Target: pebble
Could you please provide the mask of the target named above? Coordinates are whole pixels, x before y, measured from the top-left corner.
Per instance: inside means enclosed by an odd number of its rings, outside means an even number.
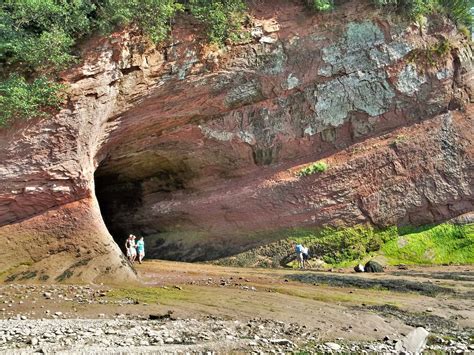
[[[331,350],[336,351],[337,351],[341,350],[341,346],[338,344],[331,342],[327,342],[323,344]]]
[[[39,352],[51,353],[60,352],[100,353],[121,352],[126,347],[133,347],[139,354],[142,350],[138,347],[161,346],[165,349],[172,344],[183,344],[183,348],[192,353],[194,344],[198,346],[223,346],[223,352],[265,353],[274,354],[298,352],[307,353],[394,353],[399,335],[390,333],[381,340],[372,342],[351,342],[342,338],[330,339],[324,343],[319,343],[320,330],[307,328],[297,324],[257,318],[243,322],[212,316],[203,319],[151,320],[117,312],[115,316],[98,313],[95,319],[67,319],[62,312],[53,312],[53,320],[49,309],[45,311],[47,319],[29,319],[34,317],[32,313],[24,314],[15,314],[9,310],[4,316],[10,319],[0,319],[0,353],[11,351],[20,353]],[[427,352],[440,353],[459,353],[473,351],[474,345],[469,343],[473,333],[468,331],[450,329],[444,334],[435,334],[434,341],[426,347]],[[99,303],[94,298],[94,292],[99,293],[91,288],[75,288],[66,293],[66,288],[57,287],[54,291],[46,285],[39,293],[39,297],[48,291],[52,296],[62,294],[64,299],[72,297],[74,303]],[[345,331],[358,327],[354,324],[346,326]],[[219,352],[219,347],[211,350]],[[9,300],[11,296],[4,297]]]

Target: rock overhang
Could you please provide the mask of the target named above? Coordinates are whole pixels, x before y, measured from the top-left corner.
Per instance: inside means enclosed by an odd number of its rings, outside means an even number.
[[[439,220],[472,208],[472,193],[466,186],[469,182],[463,157],[470,150],[463,145],[451,152],[460,168],[458,181],[437,177],[429,184],[418,175],[401,174],[404,159],[419,150],[395,144],[395,151],[384,146],[372,159],[381,159],[389,165],[393,161],[394,170],[369,163],[357,163],[342,153],[336,158],[346,162],[327,175],[302,182],[295,178],[294,169],[301,164],[323,158],[327,159],[358,142],[379,137],[395,129],[432,119],[447,109],[454,95],[451,85],[459,80],[459,62],[448,60],[441,69],[421,71],[406,61],[410,51],[437,40],[435,32],[420,38],[418,29],[389,23],[386,19],[361,20],[353,7],[349,21],[336,20],[337,31],[312,26],[310,34],[288,21],[271,35],[276,40],[245,44],[232,49],[218,65],[210,65],[194,42],[180,42],[174,49],[136,51],[136,39],[127,34],[115,44],[102,42],[99,57],[85,62],[72,85],[73,108],[63,112],[49,124],[41,122],[30,132],[32,136],[58,137],[56,153],[45,140],[37,140],[44,154],[37,159],[37,170],[48,172],[33,179],[31,170],[14,169],[19,163],[9,163],[8,171],[19,176],[16,182],[10,180],[9,186],[22,197],[7,197],[31,206],[30,215],[19,207],[13,215],[8,203],[9,224],[80,199],[101,224],[102,217],[118,241],[130,232],[147,236],[150,256],[176,259],[199,260],[215,258],[281,237],[280,231],[300,225],[318,227],[325,224],[339,225],[369,222],[378,225],[389,223],[417,223]],[[335,173],[365,177],[370,176],[373,168],[388,180],[358,189],[352,186],[356,180],[345,180]],[[396,202],[390,195],[402,197],[397,191],[407,188],[419,197],[416,202]],[[449,139],[454,145],[469,138],[455,131],[463,125],[456,121]],[[433,199],[444,180],[456,184],[455,190],[446,188],[442,198]],[[106,245],[112,241],[102,224],[95,232]],[[469,67],[469,51],[461,51],[465,70]],[[51,181],[59,166],[62,170],[61,183]],[[9,146],[12,159],[18,159],[18,147]],[[96,191],[103,210],[102,216],[94,203]],[[416,218],[415,210],[423,207],[429,212]],[[28,166],[30,150],[22,160]],[[24,178],[35,183],[24,187]],[[54,194],[72,197],[68,201]],[[432,154],[438,151],[433,140]],[[334,17],[325,17],[323,21],[334,21]],[[442,124],[444,115],[434,121]],[[353,172],[354,165],[364,173]],[[321,195],[321,185],[328,190]]]

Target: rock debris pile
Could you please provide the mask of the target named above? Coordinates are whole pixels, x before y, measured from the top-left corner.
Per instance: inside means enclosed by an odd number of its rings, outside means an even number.
[[[298,351],[333,353],[356,352],[360,353],[369,352],[400,353],[400,344],[409,339],[413,343],[419,341],[409,334],[403,339],[392,339],[387,336],[379,342],[349,342],[340,338],[333,342],[323,342],[318,335],[295,323],[286,324],[278,321],[255,319],[248,321],[234,321],[211,317],[202,320],[192,319],[160,320],[126,319],[124,314],[112,319],[45,319],[29,320],[25,318],[0,320],[0,351],[13,350],[20,352],[100,351],[133,352],[180,351],[197,350],[202,351],[243,350],[257,353],[264,352],[278,353]],[[433,337],[430,344],[425,348],[427,331],[418,327],[417,332],[421,329],[424,335],[419,344],[411,345],[430,350],[456,352],[474,351],[474,345],[469,343],[470,335],[466,333],[447,339],[440,337]]]

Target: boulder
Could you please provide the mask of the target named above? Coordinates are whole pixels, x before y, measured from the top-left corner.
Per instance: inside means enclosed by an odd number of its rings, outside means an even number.
[[[418,327],[409,333],[395,344],[395,350],[398,352],[406,352],[415,354],[416,353],[421,353],[426,345],[427,339],[429,332],[422,327]]]
[[[375,273],[379,273],[384,272],[383,266],[376,262],[376,261],[371,260],[366,263],[364,268],[365,272]]]

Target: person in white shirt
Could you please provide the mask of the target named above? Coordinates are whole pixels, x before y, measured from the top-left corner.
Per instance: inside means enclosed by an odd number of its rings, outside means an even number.
[[[302,263],[304,269],[306,266],[309,262],[309,252],[308,248],[303,246],[302,249],[302,256],[303,261]]]
[[[132,237],[129,243],[130,247],[130,262],[133,263],[134,263],[135,260],[137,255],[136,244],[135,240],[136,238],[133,234]]]

